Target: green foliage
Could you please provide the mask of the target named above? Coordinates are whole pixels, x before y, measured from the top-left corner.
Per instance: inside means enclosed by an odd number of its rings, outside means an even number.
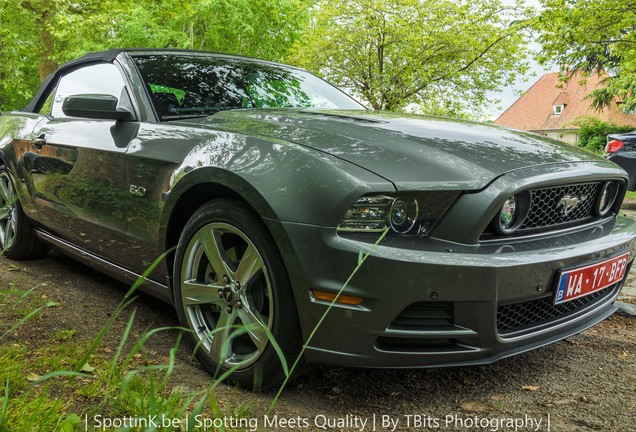
[[[121,0],[0,0],[0,75],[0,110],[18,109],[27,104],[38,88],[40,80],[56,69],[59,64],[78,57],[88,52],[114,48],[139,47],[164,48],[189,48],[238,54],[279,61],[285,58],[291,46],[303,31],[309,18],[309,0],[142,0],[135,2]]]
[[[0,56],[2,60],[0,64],[0,110],[5,110],[18,108],[24,105],[26,101],[30,99],[39,86],[38,65],[34,60],[34,55],[37,51],[37,40],[32,36],[37,33],[34,24],[29,18],[31,14],[25,9],[20,7],[20,3],[14,0],[0,0]]]
[[[330,1],[318,1],[312,25],[294,47],[292,57],[294,62],[324,76],[341,87],[350,89],[375,109],[398,110],[418,106],[420,111],[428,113],[458,115],[465,111],[478,111],[486,101],[486,92],[497,89],[515,80],[518,74],[527,71],[525,59],[527,42],[525,30],[533,10],[524,7],[522,1],[506,7],[498,0],[457,1],[445,0],[348,0]]]
[[[290,46],[303,30],[308,19],[308,0],[205,0],[201,1],[189,0],[162,0],[161,2],[147,1],[136,3],[129,12],[125,11],[115,20],[114,39],[117,45],[126,47],[141,46],[174,47],[234,53],[279,61],[284,58]]]
[[[609,75],[605,81],[606,87],[594,90],[590,93],[595,108],[599,109],[607,106],[618,98],[623,101],[622,108],[627,111],[636,109],[636,33],[634,25],[636,18],[636,3],[632,0],[542,0],[543,10],[535,24],[543,50],[540,58],[544,63],[553,62],[562,66],[566,72],[583,71],[589,74],[604,70]]]
[[[572,124],[579,127],[579,137],[578,146],[597,153],[602,153],[607,141],[607,135],[610,134],[627,132],[633,130],[634,126],[621,126],[614,123],[607,123],[593,116],[585,115],[575,119]]]

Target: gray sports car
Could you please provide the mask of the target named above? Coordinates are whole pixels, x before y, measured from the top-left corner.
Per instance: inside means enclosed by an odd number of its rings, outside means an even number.
[[[133,282],[166,250],[169,255],[151,271],[142,289],[174,305],[204,367],[217,376],[231,370],[230,379],[250,388],[268,388],[286,377],[276,347],[290,363],[301,353],[305,362],[365,367],[413,368],[484,364],[574,335],[608,317],[634,257],[636,223],[619,215],[628,175],[608,160],[538,136],[487,125],[448,119],[369,111],[342,92],[304,70],[260,60],[199,52],[155,50],[115,50],[90,54],[65,65],[47,79],[31,103],[21,111],[0,115],[0,243],[9,259],[35,258],[53,246],[123,281]]]

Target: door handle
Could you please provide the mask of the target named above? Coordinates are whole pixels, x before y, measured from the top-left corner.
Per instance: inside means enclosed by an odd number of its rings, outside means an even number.
[[[45,134],[41,134],[32,142],[32,146],[36,148],[37,150],[41,150],[44,145],[46,145],[46,136]]]

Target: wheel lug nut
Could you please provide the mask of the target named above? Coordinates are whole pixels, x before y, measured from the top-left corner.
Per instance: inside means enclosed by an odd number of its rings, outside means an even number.
[[[219,298],[223,298],[223,290],[219,289],[217,292],[217,294]]]
[[[226,309],[226,313],[230,314],[230,312],[231,314],[233,310],[232,306],[227,306]]]
[[[237,307],[240,308],[242,308],[243,305],[241,301],[238,301],[237,303]]]
[[[222,279],[226,284],[230,282],[230,280],[228,276],[226,275],[225,274],[222,278]]]

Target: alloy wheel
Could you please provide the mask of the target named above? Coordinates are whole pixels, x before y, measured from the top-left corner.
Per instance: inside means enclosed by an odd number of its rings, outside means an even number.
[[[183,254],[180,279],[180,293],[185,317],[200,347],[212,361],[225,368],[246,368],[256,362],[268,345],[268,334],[272,327],[274,313],[271,282],[262,256],[247,235],[236,227],[227,223],[216,222],[203,225],[191,238]]]
[[[4,251],[10,248],[14,243],[17,230],[17,218],[18,214],[17,201],[17,195],[10,179],[7,173],[3,172],[0,175],[0,248]]]

